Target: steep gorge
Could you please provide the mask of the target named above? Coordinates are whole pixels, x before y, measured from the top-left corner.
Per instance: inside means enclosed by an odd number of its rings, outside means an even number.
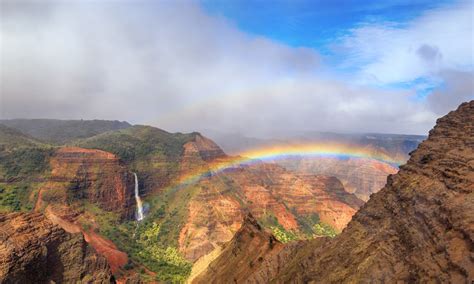
[[[191,198],[188,204],[188,215],[179,237],[179,248],[189,260],[195,260],[208,253],[230,240],[237,230],[241,227],[243,218],[249,211],[266,227],[285,232],[288,236],[299,237],[312,235],[312,227],[315,223],[322,222],[331,226],[338,231],[342,230],[363,202],[354,195],[344,191],[342,184],[335,178],[324,176],[317,176],[311,175],[299,176],[286,170],[279,165],[261,163],[229,169],[200,180],[197,184],[193,185],[195,193]]]
[[[228,283],[237,279],[241,282],[254,283],[263,282],[286,283],[315,283],[416,282],[467,283],[474,279],[474,206],[474,101],[463,104],[457,109],[439,120],[427,139],[412,154],[407,164],[402,166],[397,174],[390,176],[386,186],[372,197],[354,216],[342,233],[334,239],[322,238],[288,245],[277,253],[267,253],[262,256],[252,244],[252,239],[265,237],[264,233],[257,233],[246,239],[235,236],[219,257],[212,262],[207,270],[195,279],[193,283]],[[259,262],[246,263],[238,260],[253,260],[258,255]],[[253,230],[247,226],[239,231]],[[247,267],[237,271],[234,267]]]
[[[53,147],[47,161],[47,168],[34,179],[38,186],[31,187],[30,199],[37,200],[34,209],[45,214],[54,223],[71,233],[82,233],[87,241],[98,253],[106,258],[115,276],[170,281],[181,281],[187,277],[191,263],[213,252],[221,250],[242,227],[244,216],[250,213],[259,231],[268,230],[284,241],[320,236],[314,229],[317,224],[326,224],[340,233],[363,202],[355,195],[346,191],[340,180],[332,176],[292,172],[277,164],[255,161],[217,171],[212,170],[215,163],[231,161],[237,158],[228,156],[212,141],[197,133],[185,134],[174,134],[148,126],[134,126],[126,129],[111,131],[73,142],[73,146]],[[138,184],[138,195],[143,202],[145,218],[139,223],[134,222],[136,211],[135,180]],[[293,245],[285,245],[274,238],[278,247],[282,249]]]

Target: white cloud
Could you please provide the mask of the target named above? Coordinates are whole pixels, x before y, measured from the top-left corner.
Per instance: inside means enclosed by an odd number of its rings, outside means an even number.
[[[80,2],[53,2],[49,5],[35,4],[45,2],[2,1],[0,36],[1,41],[0,116],[9,117],[98,118],[127,120],[137,123],[149,123],[173,131],[187,131],[203,129],[216,129],[228,132],[239,131],[251,134],[269,132],[276,130],[314,130],[425,133],[434,123],[436,117],[428,104],[413,100],[414,91],[391,91],[355,85],[342,78],[327,74],[320,65],[320,55],[311,49],[290,47],[264,38],[245,34],[224,19],[207,16],[195,2]],[[416,45],[418,57],[433,61],[442,60],[443,66],[459,65],[457,59],[449,59],[452,49],[466,49],[452,47],[448,53],[445,46],[432,41],[422,41],[426,46]],[[396,43],[405,39],[396,28],[375,29],[366,27],[353,33],[385,35],[392,32]],[[384,53],[361,53],[357,44],[351,43],[355,56],[365,59],[384,58]],[[392,77],[401,72],[396,62],[390,60],[386,64],[395,64]],[[374,48],[389,48],[381,41],[374,41]],[[427,72],[421,66],[411,77]],[[355,36],[347,42],[363,41],[364,37]],[[376,67],[367,66],[367,70],[382,68],[381,63]]]
[[[384,84],[407,82],[423,77],[427,77],[435,81],[440,71],[447,70],[474,71],[474,32],[473,27],[474,1],[464,1],[452,6],[444,6],[427,12],[410,22],[403,25],[392,23],[366,23],[350,31],[350,33],[342,39],[343,50],[349,53],[347,64],[351,66],[360,65],[361,80],[367,83]]]

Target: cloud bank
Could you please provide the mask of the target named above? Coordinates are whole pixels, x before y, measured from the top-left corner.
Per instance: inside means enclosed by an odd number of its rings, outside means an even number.
[[[243,33],[225,19],[207,15],[196,2],[97,2],[47,2],[1,1],[0,52],[0,118],[26,117],[71,118],[94,118],[128,120],[133,123],[147,123],[172,131],[186,131],[209,129],[255,135],[287,130],[311,130],[357,132],[426,133],[440,113],[446,112],[446,106],[456,105],[472,94],[472,23],[459,22],[463,33],[471,31],[471,43],[460,37],[458,26],[447,24],[442,40],[451,39],[449,44],[441,44],[442,39],[420,38],[413,42],[413,49],[406,51],[405,45],[424,31],[421,27],[435,25],[437,17],[457,19],[456,10],[444,12],[434,11],[405,28],[367,25],[353,30],[342,40],[343,52],[350,55],[346,63],[363,66],[354,76],[340,75],[324,64],[324,58],[313,49],[292,47],[262,37]],[[417,99],[416,88],[390,90],[368,82],[361,84],[360,78],[375,75],[378,81],[388,83],[429,76],[430,80],[444,80],[448,83],[423,100]],[[400,60],[413,61],[411,56],[416,56],[416,63],[400,68]],[[364,52],[364,43],[374,43],[366,46],[378,52]],[[390,57],[394,51],[402,50],[400,56]],[[385,42],[392,37],[394,42]]]
[[[381,85],[400,84],[412,86],[415,90],[423,91],[428,98],[428,105],[437,115],[441,115],[454,108],[461,102],[474,98],[474,1],[462,1],[455,5],[447,6],[428,11],[418,18],[408,23],[364,23],[350,31],[348,35],[342,38],[342,52],[346,52],[346,66],[359,66],[358,80],[364,84]]]

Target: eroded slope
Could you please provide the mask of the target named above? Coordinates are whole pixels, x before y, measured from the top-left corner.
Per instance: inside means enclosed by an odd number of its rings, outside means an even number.
[[[241,282],[257,283],[261,280],[261,275],[266,275],[266,280],[278,283],[303,283],[312,281],[319,283],[413,282],[469,283],[474,277],[474,261],[472,257],[474,250],[474,101],[463,104],[457,109],[439,120],[427,139],[412,154],[407,164],[402,166],[398,174],[389,177],[387,184],[381,191],[373,195],[354,217],[345,230],[335,239],[318,239],[304,242],[298,249],[286,248],[276,255],[266,255],[257,269],[248,270]],[[234,280],[219,272],[239,264],[226,262],[224,253],[210,265],[210,269],[199,276],[197,283],[226,283]],[[253,252],[252,246],[243,244],[238,253],[251,256]],[[215,278],[216,273],[222,277]]]
[[[6,283],[111,283],[113,279],[109,266],[104,258],[95,254],[94,250],[85,242],[82,234],[70,234],[52,223],[39,213],[11,213],[0,215],[0,282]]]

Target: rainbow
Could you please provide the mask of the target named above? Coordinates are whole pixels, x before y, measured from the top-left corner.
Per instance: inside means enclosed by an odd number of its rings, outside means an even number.
[[[182,176],[179,180],[178,185],[179,187],[196,183],[203,178],[222,172],[228,169],[237,168],[244,166],[267,161],[272,162],[281,159],[296,157],[316,157],[345,159],[350,158],[354,158],[374,160],[396,167],[406,162],[406,160],[394,158],[385,153],[364,147],[338,143],[320,143],[316,144],[283,145],[277,145],[249,150],[241,153],[237,156],[220,159],[212,162],[204,169],[200,169]]]

